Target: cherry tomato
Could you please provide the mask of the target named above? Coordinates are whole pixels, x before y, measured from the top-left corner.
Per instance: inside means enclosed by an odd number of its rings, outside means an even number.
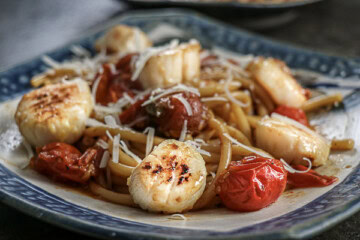
[[[205,105],[201,102],[199,97],[195,94],[186,92],[176,93],[163,97],[153,104],[148,105],[146,108],[147,111],[151,116],[153,120],[158,127],[158,130],[168,136],[177,138],[180,136],[185,120],[187,121],[187,131],[192,134],[200,132],[206,125],[207,121],[207,109]],[[190,104],[191,111],[192,115],[189,115],[188,111],[182,102],[177,97],[181,97]]]
[[[187,122],[187,129],[189,133],[195,133],[200,131],[206,126],[207,114],[207,109],[201,102],[199,97],[192,93],[187,93],[184,92],[180,93],[176,93],[165,96],[159,99],[155,102],[147,105],[144,107],[140,106],[149,98],[149,94],[136,102],[123,112],[119,116],[121,123],[128,124],[135,121],[140,120],[134,127],[140,129],[144,128],[150,124],[157,126],[158,130],[168,136],[178,138],[182,130],[185,119]],[[190,117],[184,105],[175,95],[182,97],[189,103],[192,113]]]
[[[274,111],[274,112],[292,119],[297,121],[302,124],[306,126],[309,126],[309,123],[305,113],[302,109],[291,107],[284,105],[279,105]]]
[[[133,122],[137,122],[136,123],[133,127],[140,129],[142,129],[149,125],[149,120],[147,112],[146,112],[144,107],[140,106],[149,98],[149,95],[147,95],[140,99],[133,104],[119,115],[120,122],[123,124],[128,124]]]
[[[48,144],[43,147],[37,149],[37,157],[32,159],[32,167],[41,173],[60,181],[67,181],[79,183],[84,183],[88,181],[91,176],[95,176],[98,172],[98,168],[103,152],[101,148],[96,147],[88,148],[83,154],[77,149],[69,144],[57,142]]]
[[[217,193],[226,207],[233,210],[246,212],[258,210],[268,206],[276,201],[285,190],[287,178],[287,173],[281,161],[274,159],[266,158],[258,156],[247,156],[240,161],[232,162],[229,167],[218,179],[215,184]]]
[[[324,187],[332,184],[338,180],[338,178],[337,177],[322,175],[313,170],[309,170],[308,172],[302,173],[292,173],[288,172],[288,185],[292,188],[299,188],[318,187]],[[308,168],[302,165],[297,165],[295,166],[291,166],[296,170],[304,171]]]
[[[128,54],[119,60],[115,65],[116,73],[113,73],[111,69],[110,64],[104,64],[102,72],[97,74],[95,79],[101,78],[100,79],[96,93],[96,102],[105,105],[111,102],[116,102],[120,98],[126,93],[130,96],[134,96],[133,91],[134,89],[138,90],[142,90],[142,87],[139,81],[131,81],[131,70],[130,63],[132,58],[135,54]]]

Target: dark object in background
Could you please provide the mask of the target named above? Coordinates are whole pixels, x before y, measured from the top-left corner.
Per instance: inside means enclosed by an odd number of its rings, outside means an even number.
[[[294,8],[316,3],[323,0],[302,0],[292,1],[281,3],[274,3],[270,4],[262,3],[246,3],[238,2],[235,0],[180,0],[123,0],[132,5],[145,8],[148,7],[190,7],[199,10],[206,8],[214,8],[218,10],[228,9],[244,10],[251,11],[255,12],[256,11],[260,12],[282,10],[288,10]]]
[[[282,3],[272,4],[248,3],[244,3],[236,2],[236,0],[228,1],[214,0],[210,1],[198,0],[117,0],[119,1],[123,1],[136,8],[160,8],[179,7],[190,8],[210,16],[221,19],[222,21],[229,22],[241,22],[241,27],[242,27],[254,30],[265,30],[275,28],[281,26],[290,22],[297,18],[298,14],[296,10],[313,6],[313,4],[321,2],[323,0],[302,0]]]

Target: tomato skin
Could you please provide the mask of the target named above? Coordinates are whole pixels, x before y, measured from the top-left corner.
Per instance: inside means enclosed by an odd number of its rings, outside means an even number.
[[[227,170],[215,181],[216,190],[225,206],[230,209],[243,212],[255,211],[268,206],[276,201],[285,190],[287,179],[287,173],[281,161],[257,156],[247,156],[240,161],[232,162],[228,170]]]
[[[77,149],[71,145],[65,143],[55,142],[56,143],[51,143],[37,149],[37,156],[32,159],[31,164],[33,168],[39,172],[52,178],[55,180],[69,182],[84,183],[88,181],[91,176],[95,176],[98,172],[98,168],[103,152],[102,148],[96,147],[88,148],[83,154]]]
[[[308,172],[300,173],[292,173],[288,172],[288,185],[292,188],[300,188],[319,187],[324,187],[332,184],[338,180],[338,178],[337,177],[322,175],[313,170],[309,170]],[[291,166],[296,170],[304,171],[308,168],[302,165],[294,165],[296,166]]]
[[[143,119],[143,120],[136,123],[133,127],[137,129],[143,129],[147,126],[149,125],[149,118],[144,107],[140,106],[148,99],[150,95],[147,95],[140,99],[130,106],[124,111],[119,115],[120,122],[123,124],[128,124],[135,121],[139,119]]]
[[[310,126],[307,118],[305,112],[301,109],[284,105],[280,105],[272,112],[274,112],[292,119],[297,121],[302,124],[306,126]]]
[[[176,93],[163,97],[153,104],[148,105],[146,109],[152,119],[158,127],[158,130],[168,136],[176,138],[180,136],[185,120],[187,121],[187,129],[189,133],[197,133],[201,131],[206,125],[208,116],[207,115],[207,109],[198,96],[192,93],[186,92],[182,92],[180,93]],[[174,96],[179,95],[183,98],[188,102],[190,106],[192,111],[192,115],[190,117],[183,103],[179,99]]]
[[[128,54],[121,58],[115,65],[116,73],[112,73],[111,69],[110,64],[103,64],[103,71],[98,73],[95,78],[96,79],[100,78],[99,83],[96,94],[96,102],[101,104],[106,105],[111,102],[116,102],[120,98],[126,93],[131,97],[135,96],[134,95],[132,90],[142,90],[142,86],[138,80],[134,81],[131,80],[131,67],[130,65],[132,57],[137,54]]]

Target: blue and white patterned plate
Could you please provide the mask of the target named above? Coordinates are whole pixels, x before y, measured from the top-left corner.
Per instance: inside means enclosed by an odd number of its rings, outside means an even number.
[[[309,237],[332,226],[360,209],[360,182],[359,153],[355,150],[349,152],[332,154],[329,165],[318,170],[328,174],[336,174],[340,180],[338,184],[324,188],[308,189],[301,189],[285,193],[276,203],[265,209],[252,213],[237,213],[222,209],[208,210],[186,214],[188,221],[170,220],[164,215],[154,214],[105,202],[58,187],[30,169],[23,170],[9,164],[9,159],[0,159],[0,200],[11,206],[40,219],[78,232],[103,238],[119,239],[124,237],[141,239],[145,238],[158,239],[280,239]],[[354,89],[359,88],[360,65],[358,61],[320,54],[278,43],[233,28],[189,11],[180,10],[164,11],[152,10],[148,12],[133,12],[113,21],[95,32],[73,43],[48,53],[54,60],[61,61],[73,57],[70,48],[74,43],[91,50],[95,39],[99,37],[111,25],[120,23],[137,26],[153,36],[160,43],[174,37],[184,39],[197,38],[205,48],[217,48],[242,54],[272,56],[286,61],[291,68],[311,71],[327,76],[322,78],[315,74],[310,75],[297,72],[304,84],[327,91],[351,92],[343,104],[330,113],[317,115],[312,120],[321,132],[329,137],[348,137],[356,139],[356,148],[359,148],[360,120],[360,93]],[[30,90],[29,80],[35,75],[45,70],[45,66],[40,57],[0,73],[0,101],[10,100]],[[15,138],[19,137],[12,115],[17,101],[10,101],[0,105],[0,150]],[[339,82],[338,78],[346,78]]]

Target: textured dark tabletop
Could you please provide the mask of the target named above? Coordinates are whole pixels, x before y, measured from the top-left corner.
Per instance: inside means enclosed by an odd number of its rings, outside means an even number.
[[[129,7],[116,1],[106,0],[74,0],[70,1],[60,0],[0,0],[0,70],[45,52],[73,39],[93,28],[126,11]],[[271,38],[334,55],[339,55],[351,57],[360,57],[360,0],[325,0],[323,3],[274,16],[258,17],[244,17],[242,13],[237,16],[232,15],[222,16],[221,19],[237,26],[245,27]],[[43,222],[19,212],[0,203],[0,240],[19,239],[63,239],[68,238],[87,239],[91,238],[70,232]],[[317,240],[323,239],[330,240],[360,239],[360,213],[359,213],[312,239]]]

